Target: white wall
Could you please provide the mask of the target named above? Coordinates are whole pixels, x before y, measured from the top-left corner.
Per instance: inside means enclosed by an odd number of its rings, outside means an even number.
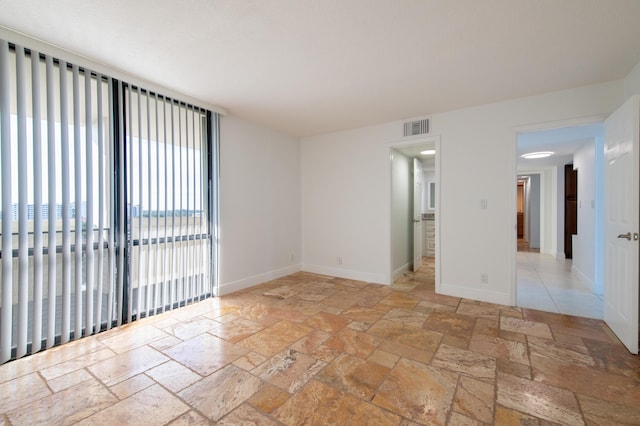
[[[399,136],[394,126],[380,125],[307,138],[302,140],[302,228],[303,270],[378,283],[389,283],[391,271],[390,228],[391,207],[390,150],[387,143]],[[344,262],[338,266],[336,256],[342,256]]]
[[[607,115],[623,102],[623,82],[617,81],[602,84],[432,115],[432,134],[440,136],[440,245],[440,280],[437,290],[443,293],[499,303],[514,303],[515,263],[515,151],[516,127],[597,115]],[[359,276],[375,282],[389,283],[391,275],[389,143],[399,140],[401,121],[302,139],[303,213],[303,269],[329,272],[339,276]],[[335,263],[335,255],[342,255],[345,263],[340,269]],[[488,273],[489,282],[481,285],[480,278],[483,273]],[[482,210],[480,206],[483,199],[488,201],[488,209]]]
[[[233,116],[226,116],[221,119],[220,172],[220,293],[224,294],[300,270],[301,256],[301,192],[300,147],[297,139],[245,121]]]
[[[589,287],[593,288],[595,277],[596,254],[595,243],[595,182],[595,141],[590,141],[574,153],[573,165],[578,177],[578,199],[577,218],[578,232],[573,238],[573,252],[572,271],[580,277]]]
[[[632,70],[627,76],[624,80],[624,100],[628,99],[631,95],[636,94],[640,94],[640,61]]]
[[[398,277],[408,269],[409,265],[412,261],[413,245],[412,230],[413,232],[413,159],[408,157],[396,150],[392,151],[392,176],[391,180],[392,190],[391,215],[392,227],[391,231],[392,239],[392,267],[394,272],[394,276]]]

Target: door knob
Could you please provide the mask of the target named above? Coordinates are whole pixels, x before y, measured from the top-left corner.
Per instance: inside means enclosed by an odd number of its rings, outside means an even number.
[[[620,234],[616,237],[619,238],[624,238],[630,241],[632,238],[631,233],[629,232],[625,234]]]

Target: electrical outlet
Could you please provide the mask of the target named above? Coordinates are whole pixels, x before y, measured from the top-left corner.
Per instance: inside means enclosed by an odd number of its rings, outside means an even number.
[[[338,256],[337,259],[337,263],[338,265],[342,265],[343,261],[342,256]]]
[[[488,272],[487,274],[486,272],[481,274],[481,283],[487,284],[488,282]]]

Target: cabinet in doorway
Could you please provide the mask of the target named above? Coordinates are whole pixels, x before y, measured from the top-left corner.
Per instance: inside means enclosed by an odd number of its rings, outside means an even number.
[[[423,214],[422,229],[423,227],[423,255],[427,257],[435,257],[435,214]]]

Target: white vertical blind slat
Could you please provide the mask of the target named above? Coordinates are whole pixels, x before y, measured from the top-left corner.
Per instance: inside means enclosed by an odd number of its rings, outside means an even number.
[[[82,196],[83,185],[82,178],[82,163],[80,105],[80,95],[79,68],[75,63],[72,67],[72,93],[73,115],[73,133],[74,147],[73,151],[74,163],[74,177],[75,195],[74,199],[75,213],[75,227],[74,231],[75,241],[74,259],[75,275],[74,279],[75,285],[75,321],[74,339],[79,339],[82,335],[82,325],[83,321],[82,314],[83,258],[82,242],[83,244],[82,219],[83,215],[82,206],[83,197]]]
[[[42,208],[42,171],[43,167],[42,156],[41,119],[40,78],[40,58],[37,52],[31,50],[32,104],[33,132],[33,167],[34,173],[33,178],[34,192],[34,285],[33,295],[32,353],[38,352],[42,345],[42,326],[43,276],[42,265],[43,261]]]
[[[101,330],[104,284],[104,258],[105,254],[104,247],[104,226],[105,228],[104,215],[106,206],[104,202],[105,192],[104,146],[103,93],[103,82],[102,77],[99,73],[96,77],[96,106],[98,150],[97,156],[98,164],[98,223],[97,236],[98,244],[97,287],[96,292],[97,298],[96,303],[94,324],[96,333]]]
[[[70,155],[69,148],[69,138],[68,99],[67,66],[66,62],[61,60],[59,64],[60,80],[60,118],[61,140],[61,155],[62,163],[61,167],[62,181],[62,265],[63,272],[62,283],[62,307],[61,344],[70,341],[71,323],[71,265],[70,204],[70,192],[69,159]]]
[[[2,307],[0,319],[0,363],[4,363],[11,358],[12,335],[13,275],[12,217],[11,211],[13,211],[12,200],[11,134],[10,121],[10,101],[9,78],[10,74],[9,67],[9,46],[7,41],[0,39],[0,142],[2,189],[2,288]]]
[[[146,125],[147,131],[146,130],[147,137],[146,141],[147,153],[147,173],[148,177],[147,182],[147,193],[149,197],[148,205],[147,228],[147,232],[148,244],[146,245],[147,255],[146,281],[147,285],[146,292],[146,311],[145,316],[149,317],[151,306],[151,290],[153,286],[151,279],[152,251],[152,231],[151,227],[153,202],[152,200],[153,194],[152,168],[151,153],[151,143],[152,139],[151,132],[151,124],[150,119],[151,115],[149,94],[146,94],[146,117],[147,121]]]
[[[143,212],[144,208],[143,201],[143,181],[142,177],[143,171],[143,160],[142,149],[143,143],[142,112],[141,95],[139,86],[136,91],[137,99],[137,121],[138,161],[137,171],[138,189],[138,242],[138,258],[137,267],[138,283],[136,315],[140,318],[144,290],[145,288],[143,280],[144,248],[143,237],[144,239]],[[131,223],[134,228],[134,218]],[[135,200],[132,196],[132,205]]]
[[[94,238],[93,205],[94,200],[93,187],[93,126],[92,103],[92,77],[89,71],[85,70],[84,74],[85,90],[85,123],[86,169],[86,201],[87,205],[86,216],[86,249],[85,254],[86,258],[85,297],[85,331],[86,335],[93,334],[94,325],[93,320],[94,288]],[[96,121],[100,121],[99,117]]]
[[[18,244],[18,306],[17,329],[16,357],[23,357],[27,351],[28,298],[28,285],[29,265],[28,252],[29,248],[27,222],[27,143],[25,71],[25,53],[23,47],[16,45],[15,49],[16,55],[16,90],[18,145],[18,161],[17,165],[18,177],[18,231],[19,235]]]
[[[117,256],[118,260],[117,271],[117,286],[116,290],[117,296],[117,326],[122,325],[123,320],[125,273],[124,268],[125,248],[128,243],[126,239],[125,229],[127,218],[126,219],[127,209],[125,191],[125,179],[123,178],[118,181],[119,183],[117,204],[119,208],[118,220],[117,224],[118,228],[118,239],[119,243]],[[118,128],[118,164],[121,177],[126,175],[126,166],[124,153],[125,141],[124,127],[120,125]],[[123,99],[122,91],[118,89],[117,103],[118,101],[118,110],[122,115],[117,119],[124,120]],[[124,86],[120,85],[121,89]]]
[[[47,117],[47,161],[48,227],[48,287],[47,300],[48,304],[47,315],[47,332],[46,347],[51,348],[55,342],[57,269],[57,236],[56,232],[57,212],[56,171],[55,95],[53,58],[47,55],[45,59],[46,69]]]

